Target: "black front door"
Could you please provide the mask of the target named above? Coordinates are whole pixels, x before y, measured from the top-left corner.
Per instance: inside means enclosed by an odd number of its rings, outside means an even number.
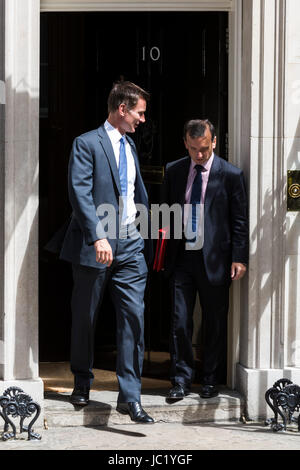
[[[218,140],[217,153],[227,159],[227,14],[194,12],[134,13],[42,13],[41,18],[41,107],[40,130],[40,360],[45,361],[69,360],[70,302],[72,280],[70,266],[45,251],[43,247],[71,213],[67,188],[67,168],[72,141],[77,135],[98,127],[107,118],[107,97],[113,82],[120,80],[133,81],[150,92],[151,97],[146,116],[146,123],[132,136],[136,142],[145,182],[149,193],[150,203],[158,203],[160,199],[162,170],[166,163],[186,155],[182,137],[182,130],[185,120],[192,118],[208,118],[216,125]],[[167,351],[170,320],[168,287],[159,273],[151,273],[146,296],[146,344],[148,349]],[[108,314],[113,308],[108,296],[104,301],[99,317],[96,346],[96,352],[104,349],[113,350],[115,346],[115,334],[114,315]]]

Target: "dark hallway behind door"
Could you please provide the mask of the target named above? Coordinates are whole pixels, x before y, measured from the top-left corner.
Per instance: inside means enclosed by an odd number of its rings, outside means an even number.
[[[71,209],[68,201],[67,174],[69,155],[73,139],[82,133],[98,127],[107,118],[107,97],[113,83],[118,80],[130,80],[145,88],[152,96],[147,110],[146,122],[133,137],[137,146],[144,177],[151,204],[159,202],[163,169],[167,162],[183,157],[186,153],[182,138],[183,123],[189,118],[209,118],[216,126],[218,139],[217,154],[227,160],[227,101],[228,77],[227,38],[228,18],[227,13],[175,12],[152,12],[146,13],[132,12],[108,13],[41,13],[40,168],[40,211],[39,215],[40,263],[39,267],[40,357],[41,361],[69,361],[71,312],[70,307],[72,279],[70,266],[44,250],[45,245],[70,215]],[[168,351],[169,327],[169,304],[168,287],[161,274],[152,272],[149,277],[148,289],[146,294],[145,333],[147,351]],[[95,366],[108,358],[109,354],[115,350],[115,323],[112,305],[108,296],[104,299],[98,322],[95,358]],[[201,350],[201,338],[195,347]]]

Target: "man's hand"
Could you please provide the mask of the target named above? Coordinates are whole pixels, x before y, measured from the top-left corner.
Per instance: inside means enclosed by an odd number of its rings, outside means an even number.
[[[102,239],[100,239],[94,242],[94,245],[96,253],[96,262],[98,262],[102,264],[107,264],[108,267],[110,267],[112,263],[113,259],[112,250],[110,245],[106,238]]]
[[[246,271],[247,268],[246,267],[244,264],[240,263],[233,262],[231,266],[231,279],[233,280],[237,280],[241,279],[244,275]]]

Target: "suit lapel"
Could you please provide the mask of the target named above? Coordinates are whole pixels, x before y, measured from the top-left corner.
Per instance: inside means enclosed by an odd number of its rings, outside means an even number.
[[[120,183],[119,174],[113,149],[111,142],[105,129],[103,125],[98,128],[98,134],[100,138],[100,142],[103,148],[105,154],[108,160],[111,170],[114,179],[119,192],[121,195],[121,190]]]
[[[210,172],[209,178],[206,190],[205,199],[204,209],[205,217],[213,200],[218,189],[220,187],[221,173],[222,168],[221,167],[221,159],[217,156],[215,154],[214,158]]]

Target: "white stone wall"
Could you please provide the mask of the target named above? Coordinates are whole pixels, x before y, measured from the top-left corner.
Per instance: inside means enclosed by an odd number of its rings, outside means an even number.
[[[287,213],[286,186],[287,170],[299,168],[300,99],[299,64],[300,47],[299,43],[300,17],[296,13],[299,6],[296,0],[243,0],[243,69],[242,156],[247,171],[250,206],[250,259],[248,276],[242,284],[242,291],[247,301],[242,312],[240,341],[241,347],[238,369],[238,387],[246,395],[249,417],[266,416],[267,409],[263,394],[276,380],[286,377],[300,384],[300,332],[298,326],[300,320],[299,299],[299,268],[298,264],[299,248],[299,213]]]
[[[286,55],[286,99],[285,114],[284,171],[286,175],[288,170],[300,170],[300,26],[299,3],[295,0],[289,0],[287,4],[287,32]],[[285,227],[285,289],[284,293],[285,329],[284,336],[285,340],[284,357],[285,366],[300,368],[300,265],[299,261],[300,247],[300,212],[289,212],[286,214]]]
[[[5,25],[4,2],[0,2],[0,221],[4,221],[4,153],[5,131],[5,87],[4,76],[5,72],[4,65],[4,47],[5,43],[4,39]],[[4,312],[4,259],[1,255],[4,251],[4,224],[0,222],[0,377],[3,377],[4,357],[4,320],[2,312]]]
[[[43,401],[43,384],[39,378],[38,357],[38,170],[39,114],[39,28],[40,0],[0,0],[0,9],[4,17],[0,24],[0,33],[4,40],[0,43],[2,62],[1,76],[2,102],[5,96],[5,104],[0,105],[4,108],[5,118],[1,128],[1,161],[6,170],[1,175],[4,185],[1,189],[1,226],[4,227],[0,255],[0,264],[2,268],[0,276],[3,299],[1,307],[2,341],[0,350],[2,366],[0,381],[0,394],[11,385],[19,386],[35,400],[39,402]]]

